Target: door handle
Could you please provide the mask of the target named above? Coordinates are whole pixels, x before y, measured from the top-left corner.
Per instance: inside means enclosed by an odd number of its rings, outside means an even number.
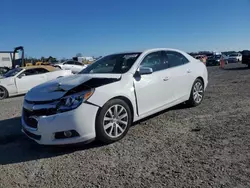
[[[192,72],[189,68],[187,71],[187,73],[191,73]]]
[[[169,79],[168,75],[167,77],[164,78],[163,81],[168,81]]]

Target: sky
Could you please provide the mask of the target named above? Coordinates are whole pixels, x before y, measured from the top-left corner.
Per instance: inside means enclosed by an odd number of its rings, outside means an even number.
[[[32,57],[51,56],[59,58],[70,58],[81,52],[84,56],[102,56],[107,54],[126,51],[141,50],[160,47],[175,48],[189,52],[204,50],[211,50],[218,51],[250,49],[250,0],[125,0],[127,1],[119,0],[1,0],[0,23],[0,51],[7,50],[13,50],[14,47],[22,45],[25,50],[25,54]]]

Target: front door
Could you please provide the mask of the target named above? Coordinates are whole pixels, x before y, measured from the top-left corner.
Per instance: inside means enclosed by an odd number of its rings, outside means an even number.
[[[139,114],[140,116],[151,112],[158,109],[158,108],[162,107],[168,103],[171,102],[172,98],[172,82],[169,78],[169,74],[166,65],[163,60],[162,51],[157,51],[159,52],[154,52],[147,55],[142,61],[140,65],[142,67],[148,67],[153,69],[153,73],[151,74],[146,75],[142,75],[138,77],[135,77],[134,82],[136,93],[138,108]]]

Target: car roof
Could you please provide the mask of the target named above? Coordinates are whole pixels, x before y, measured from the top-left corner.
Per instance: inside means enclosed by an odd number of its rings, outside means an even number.
[[[55,71],[57,69],[55,67],[47,65],[36,65],[32,66],[21,67],[19,67],[27,70],[37,68],[43,68],[51,72],[51,71]]]
[[[150,48],[152,49],[148,49],[140,51],[126,51],[114,53],[112,55],[118,54],[133,53],[148,53],[156,51],[175,51],[183,53],[187,53],[181,50],[172,48]]]

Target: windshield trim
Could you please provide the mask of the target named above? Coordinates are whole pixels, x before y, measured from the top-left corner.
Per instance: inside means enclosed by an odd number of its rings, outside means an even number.
[[[7,78],[16,76],[21,73],[24,69],[25,68],[17,67],[19,68],[15,68],[10,70],[3,75],[4,78]],[[8,74],[10,72],[14,72],[15,70],[19,70],[15,75],[7,76],[5,75]]]
[[[77,74],[124,74],[130,71],[133,66],[141,55],[143,53],[141,52],[123,52],[121,53],[117,53],[111,54],[104,56],[96,61],[89,65],[84,69]],[[91,73],[91,69],[94,70],[96,65],[97,67],[99,63],[101,66],[101,62],[105,61],[105,59],[110,57],[119,58],[125,58],[126,55],[136,55],[136,57],[134,57],[134,61],[130,67],[128,67],[128,69],[123,72],[124,71],[112,72],[113,71],[107,72],[95,72]],[[113,68],[115,68],[115,67],[120,69],[118,62],[115,62],[115,64]],[[121,63],[120,61],[119,63]]]

